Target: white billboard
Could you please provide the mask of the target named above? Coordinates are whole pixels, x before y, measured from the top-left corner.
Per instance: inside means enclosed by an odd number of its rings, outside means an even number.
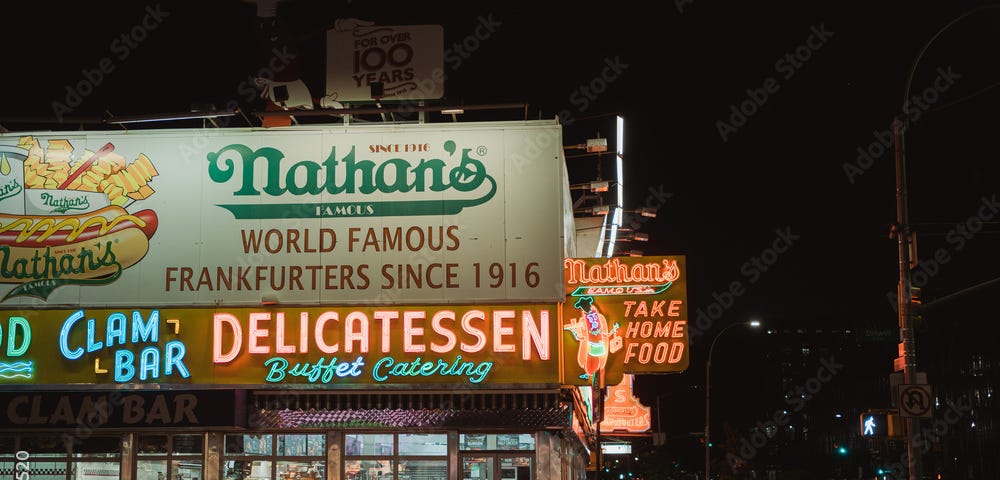
[[[382,26],[360,27],[345,31],[329,30],[327,38],[327,75],[326,94],[330,99],[342,102],[373,102],[371,83],[381,83],[383,87],[382,99],[403,101],[435,99],[441,99],[444,93],[443,46],[443,28],[439,25],[413,25],[409,26]]]
[[[562,128],[554,121],[489,123],[290,127],[281,129],[199,129],[116,132],[47,132],[0,135],[0,304],[52,306],[67,305],[141,306],[198,305],[449,303],[492,302],[556,302],[563,299]]]

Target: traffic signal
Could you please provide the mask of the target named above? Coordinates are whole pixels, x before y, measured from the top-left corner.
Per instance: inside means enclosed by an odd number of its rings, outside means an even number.
[[[848,454],[848,450],[845,446],[841,445],[837,445],[839,446],[836,446],[836,452],[840,455],[846,455]]]
[[[923,329],[925,326],[923,312],[924,309],[922,304],[921,295],[921,288],[917,287],[911,286],[911,302],[910,309],[911,325],[917,329]]]
[[[860,427],[861,436],[867,438],[875,438],[888,436],[888,413],[883,413],[868,412],[861,414]]]
[[[887,411],[868,411],[860,415],[860,435],[864,438],[876,438],[895,437],[902,436],[903,429],[901,420],[897,414]]]

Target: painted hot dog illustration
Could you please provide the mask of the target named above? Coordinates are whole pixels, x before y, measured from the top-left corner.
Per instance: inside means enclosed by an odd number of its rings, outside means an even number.
[[[148,251],[149,241],[159,224],[155,212],[147,209],[132,214],[117,206],[109,206],[96,211],[80,215],[56,215],[44,216],[0,214],[0,263],[5,275],[0,279],[1,283],[20,283],[37,280],[44,274],[53,275],[59,278],[90,278],[99,277],[133,265],[143,258]]]
[[[103,285],[115,282],[123,270],[139,262],[149,251],[149,241],[158,228],[157,213],[150,209],[127,210],[134,202],[148,199],[154,192],[149,183],[159,174],[148,157],[140,152],[131,162],[115,151],[115,145],[109,142],[95,151],[73,146],[69,139],[26,136],[20,138],[16,146],[7,146],[3,152],[13,152],[9,158],[0,154],[0,181],[8,193],[0,206],[0,283],[17,284],[1,301],[14,296],[28,295],[46,299],[53,290],[64,285]]]

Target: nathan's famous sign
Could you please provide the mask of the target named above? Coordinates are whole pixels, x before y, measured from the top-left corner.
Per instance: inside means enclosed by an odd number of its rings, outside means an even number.
[[[244,385],[270,387],[330,388],[355,385],[456,385],[559,384],[558,335],[558,307],[555,303],[546,305],[425,306],[341,308],[130,309],[8,310],[0,320],[0,388],[13,385],[120,384]]]
[[[681,256],[658,257],[565,258],[566,299],[563,308],[566,381],[571,384],[586,385],[618,385],[626,373],[668,373],[686,371],[689,362],[685,257]]]
[[[633,389],[634,375],[626,374],[622,382],[608,387],[607,394],[604,404],[604,416],[600,426],[602,431],[609,433],[617,431],[632,433],[645,433],[651,431],[651,411],[650,407],[643,405],[635,395]]]
[[[554,121],[455,125],[394,125],[256,130],[244,129],[42,133],[0,137],[0,300],[3,304],[141,306],[194,305],[257,305],[264,297],[291,304],[466,303],[497,301],[556,302],[562,299],[550,286],[562,282],[561,128]]]

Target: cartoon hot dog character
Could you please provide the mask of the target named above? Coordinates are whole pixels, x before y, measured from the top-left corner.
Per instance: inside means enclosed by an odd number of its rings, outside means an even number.
[[[610,338],[614,336],[619,328],[619,324],[615,323],[613,327],[609,329],[607,320],[603,314],[593,305],[594,301],[591,296],[582,296],[574,303],[574,307],[580,310],[583,315],[580,322],[575,322],[564,328],[573,334],[574,339],[580,343],[577,358],[578,365],[585,370],[580,377],[594,382],[597,372],[601,371],[607,363],[610,346]]]
[[[61,285],[100,285],[114,282],[123,270],[139,262],[148,252],[150,239],[158,227],[156,212],[147,208],[129,213],[128,206],[137,200],[148,198],[153,192],[148,182],[158,173],[147,156],[140,154],[131,163],[115,152],[113,144],[107,143],[95,152],[74,148],[67,139],[49,139],[44,147],[39,139],[29,136],[20,138],[16,149],[24,153],[18,169],[8,167],[6,175],[18,174],[11,184],[23,181],[23,201],[7,202],[0,210],[0,283],[20,284],[3,297],[26,295],[44,298]]]

